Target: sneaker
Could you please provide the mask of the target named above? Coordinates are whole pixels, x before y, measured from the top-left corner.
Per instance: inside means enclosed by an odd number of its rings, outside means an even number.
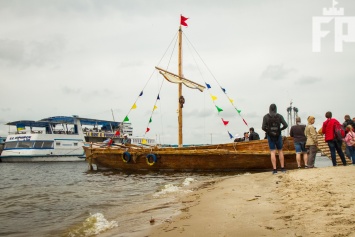
[[[286,169],[285,168],[281,168],[281,172],[286,173]]]
[[[309,168],[306,164],[305,166],[305,169]]]
[[[272,173],[272,174],[276,175],[274,174],[277,174],[277,170],[275,168]]]
[[[301,166],[298,166],[298,169],[301,169]]]

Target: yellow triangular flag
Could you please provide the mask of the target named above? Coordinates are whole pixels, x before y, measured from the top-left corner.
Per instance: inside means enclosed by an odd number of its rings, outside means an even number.
[[[229,99],[232,104],[234,103],[234,100],[233,99]]]
[[[142,144],[147,144],[147,143],[146,139],[142,139]]]
[[[153,110],[153,111],[158,108],[155,104]]]
[[[136,109],[137,107],[135,103],[134,104],[131,109]]]
[[[217,97],[212,95],[211,96],[211,97],[213,101],[217,100]]]

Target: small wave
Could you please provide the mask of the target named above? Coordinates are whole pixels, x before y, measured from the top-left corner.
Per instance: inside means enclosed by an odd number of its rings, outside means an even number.
[[[186,178],[183,183],[184,186],[188,186],[193,182],[196,180],[192,178]]]
[[[164,195],[170,193],[178,192],[180,189],[180,188],[172,184],[168,184],[163,186],[165,187],[160,191],[152,195],[155,197],[160,197],[158,196]]]
[[[105,219],[104,215],[100,213],[95,213],[97,214],[90,214],[90,218],[89,216],[81,225],[75,227],[71,230],[69,232],[67,236],[72,237],[87,237],[91,236],[96,235],[105,231],[111,229],[115,227],[118,227],[118,223],[115,221],[109,221]]]
[[[164,188],[158,192],[152,195],[155,197],[159,197],[159,196],[171,193],[182,192],[191,192],[191,190],[183,190],[178,186],[176,186],[172,184],[171,184],[164,185]],[[196,181],[192,178],[187,178],[183,181],[182,185],[185,186],[189,186],[192,182]]]

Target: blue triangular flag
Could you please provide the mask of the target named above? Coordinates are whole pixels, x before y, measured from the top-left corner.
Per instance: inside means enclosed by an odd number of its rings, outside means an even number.
[[[228,131],[228,132],[230,139],[233,139],[233,135]]]
[[[205,83],[208,89],[210,89],[212,87],[207,83]]]
[[[226,92],[226,90],[225,89],[221,87],[222,90],[225,94]]]
[[[160,100],[159,94],[158,93],[157,100]]]
[[[142,92],[138,95],[141,96],[143,95],[143,91],[140,91]]]

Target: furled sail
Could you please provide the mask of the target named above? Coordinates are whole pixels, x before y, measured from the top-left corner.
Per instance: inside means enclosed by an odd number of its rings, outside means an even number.
[[[205,86],[199,84],[182,77],[180,77],[177,75],[162,69],[158,67],[156,67],[157,71],[158,69],[161,75],[162,74],[164,78],[170,82],[175,83],[181,83],[188,87],[193,89],[197,89],[201,91],[202,93],[205,88]]]

